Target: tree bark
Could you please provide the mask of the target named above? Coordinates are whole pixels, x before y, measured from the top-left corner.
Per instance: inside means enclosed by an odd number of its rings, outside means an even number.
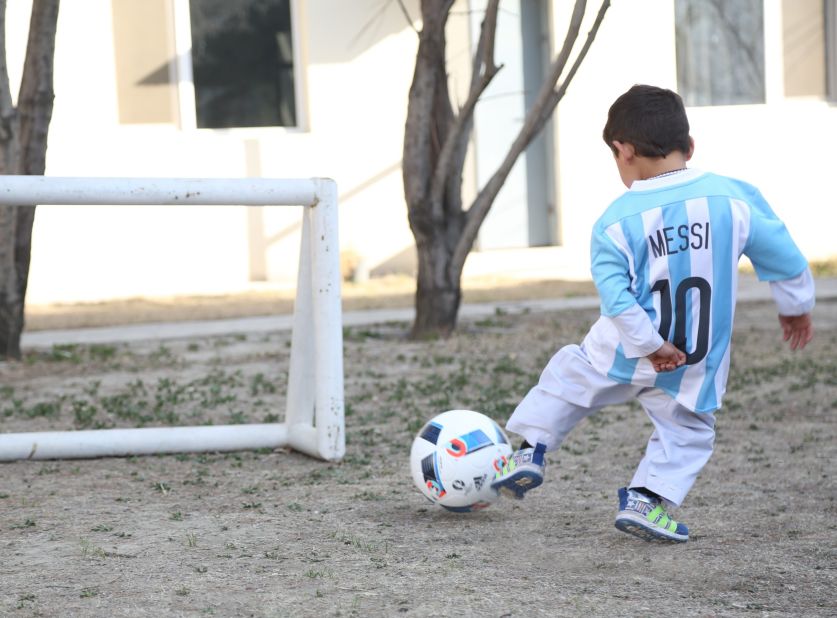
[[[420,33],[415,71],[409,95],[403,161],[403,174],[410,226],[416,240],[418,256],[418,271],[416,293],[416,317],[412,332],[414,337],[448,336],[453,329],[461,297],[458,282],[459,276],[448,268],[459,232],[457,222],[462,219],[458,190],[435,189],[431,181],[437,168],[439,158],[454,121],[454,115],[449,96],[445,63],[445,25],[453,0],[424,0],[421,4],[423,27]]]
[[[0,47],[0,173],[42,175],[45,170],[48,128],[51,118],[54,98],[53,83],[54,52],[59,0],[33,0],[29,34],[17,108],[12,106],[5,51],[5,0],[0,0],[0,20],[2,24]],[[32,232],[35,214],[35,206],[0,207],[0,358],[21,358],[20,341],[24,325],[24,310],[30,263]]]

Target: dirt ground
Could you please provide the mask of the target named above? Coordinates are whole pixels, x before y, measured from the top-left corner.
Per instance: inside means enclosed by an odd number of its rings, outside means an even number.
[[[578,341],[597,315],[593,311],[500,313],[489,319],[463,322],[449,341],[409,342],[402,323],[345,329],[347,455],[341,464],[325,463],[288,451],[199,454],[94,460],[13,462],[0,465],[0,616],[671,616],[837,616],[837,360],[837,301],[820,301],[815,311],[817,338],[802,354],[784,350],[771,304],[741,304],[737,318],[729,393],[720,412],[715,454],[677,515],[691,527],[691,541],[679,546],[652,546],[614,530],[615,490],[629,480],[652,428],[637,406],[614,406],[583,422],[548,462],[546,483],[521,503],[504,500],[472,515],[453,515],[428,504],[411,483],[407,459],[412,438],[426,419],[446,409],[469,407],[503,421],[559,346]],[[63,346],[27,355],[21,364],[0,364],[0,432],[88,428],[276,421],[282,419],[290,333],[238,336],[125,345]]]

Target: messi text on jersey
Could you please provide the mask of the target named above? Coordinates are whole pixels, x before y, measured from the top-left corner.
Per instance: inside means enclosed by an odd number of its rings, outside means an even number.
[[[670,226],[658,229],[655,234],[648,235],[648,240],[651,251],[655,258],[678,253],[690,249],[696,250],[703,249],[708,249],[710,244],[710,230],[709,221],[702,222],[696,222],[689,225]]]

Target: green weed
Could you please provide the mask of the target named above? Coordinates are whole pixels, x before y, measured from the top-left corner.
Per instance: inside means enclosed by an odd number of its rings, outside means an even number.
[[[100,547],[94,544],[87,539],[82,538],[80,541],[81,553],[83,558],[102,558],[106,557],[106,552]]]
[[[16,606],[14,607],[17,609],[26,609],[26,603],[33,603],[36,599],[36,595],[31,593],[27,593],[18,597]]]

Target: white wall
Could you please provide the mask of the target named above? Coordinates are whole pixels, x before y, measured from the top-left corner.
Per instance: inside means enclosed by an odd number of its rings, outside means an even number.
[[[558,151],[560,211],[562,219],[564,248],[575,256],[572,262],[578,274],[589,276],[589,242],[592,225],[608,204],[624,191],[610,151],[601,138],[609,107],[616,98],[636,83],[647,83],[670,88],[676,88],[673,3],[668,0],[646,0],[640,3],[615,0],[612,5],[584,62],[557,111],[556,142]],[[556,24],[556,38],[562,41],[565,25]],[[582,37],[589,30],[586,23],[582,30]]]
[[[610,153],[601,136],[611,102],[637,82],[677,89],[673,0],[614,0],[586,59],[556,112],[557,183],[563,243],[562,247],[521,250],[488,251],[472,254],[465,269],[468,276],[502,272],[514,276],[589,279],[589,243],[591,226],[607,206],[624,191]],[[765,36],[767,104],[688,108],[692,135],[697,143],[692,167],[740,178],[758,186],[779,216],[783,218],[804,254],[811,260],[837,256],[837,248],[832,231],[837,225],[837,199],[832,188],[832,177],[837,169],[837,150],[832,143],[837,134],[837,107],[813,98],[784,98],[782,81],[781,8],[779,0],[765,0]],[[554,3],[555,46],[561,46],[573,3]],[[581,37],[586,36],[592,22],[592,14],[581,28]],[[588,3],[591,13],[599,3]]]
[[[119,125],[109,0],[63,4],[59,17],[55,64],[55,104],[49,139],[47,175],[60,176],[238,177],[256,174],[273,177],[330,176],[337,181],[341,199],[341,247],[365,254],[372,264],[388,259],[412,242],[403,201],[400,165],[404,121],[417,37],[395,4],[384,7],[374,0],[361,0],[345,11],[335,11],[333,2],[318,0],[303,1],[300,17],[307,126],[304,130],[267,129],[213,130],[182,130],[174,125]],[[34,230],[32,263],[27,301],[34,304],[152,295],[216,293],[243,290],[250,285],[247,209],[239,207],[79,207],[39,206]],[[263,211],[264,235],[274,241],[267,247],[267,274],[271,280],[291,284],[296,280],[299,210],[276,206]],[[9,24],[9,33],[20,33],[26,29]],[[10,65],[22,62],[23,43],[17,60],[10,58]],[[406,3],[416,16],[415,2]],[[18,13],[25,24],[29,14]],[[10,36],[9,49],[18,44]]]
[[[781,8],[776,0],[766,0],[767,105],[696,107],[687,110],[696,147],[690,166],[740,178],[757,185],[779,215],[785,220],[796,241],[809,259],[820,259],[837,254],[831,230],[837,223],[837,203],[828,178],[837,168],[837,151],[831,142],[837,134],[837,108],[815,99],[785,99],[782,92]],[[676,89],[673,3],[669,0],[615,0],[583,67],[558,110],[557,139],[559,153],[561,210],[565,230],[578,230],[564,236],[566,248],[589,266],[588,245],[591,225],[606,206],[623,191],[612,157],[600,136],[612,101],[635,83],[647,83]]]
[[[61,5],[56,46],[55,101],[46,172],[55,176],[98,176],[237,177],[249,175],[284,177],[331,176],[340,187],[341,248],[364,256],[371,268],[411,249],[413,243],[404,206],[400,164],[407,99],[418,39],[395,3],[357,0],[343,11],[335,0],[299,0],[305,129],[182,130],[174,125],[119,125],[109,0],[89,0]],[[28,300],[32,304],[138,296],[230,292],[250,287],[248,214],[245,208],[40,207],[36,219]],[[563,245],[553,248],[475,252],[466,263],[465,276],[500,273],[523,276],[589,278],[589,229],[604,208],[624,190],[601,134],[610,102],[636,82],[676,88],[673,0],[614,0],[592,49],[555,115],[557,182]],[[697,148],[692,166],[742,178],[756,184],[785,220],[809,259],[837,254],[831,234],[837,212],[830,176],[837,167],[837,151],[831,142],[837,133],[837,108],[813,99],[784,99],[781,90],[781,8],[778,0],[766,0],[766,46],[768,57],[768,105],[688,109]],[[266,270],[270,280],[292,284],[296,275],[299,212],[279,207],[263,210],[264,236],[274,241],[266,249]],[[19,78],[30,2],[10,3],[7,24],[9,63],[13,85]],[[553,2],[555,45],[561,45],[572,2]],[[451,53],[460,56],[469,44],[464,40],[450,40]],[[418,16],[418,0],[405,2],[412,16]],[[591,26],[592,14],[581,30],[582,39]]]
[[[610,152],[600,137],[612,101],[635,83],[648,83],[671,88],[676,88],[674,48],[674,20],[672,0],[614,0],[585,59],[554,115],[554,142],[556,150],[556,192],[559,212],[561,246],[531,250],[509,250],[472,254],[466,267],[467,275],[481,275],[502,271],[511,276],[550,278],[589,279],[589,243],[592,226],[608,204],[624,191]],[[569,2],[553,2],[553,60],[563,43],[573,4]],[[588,15],[582,26],[577,47],[581,45],[592,25],[599,2],[588,4]]]

